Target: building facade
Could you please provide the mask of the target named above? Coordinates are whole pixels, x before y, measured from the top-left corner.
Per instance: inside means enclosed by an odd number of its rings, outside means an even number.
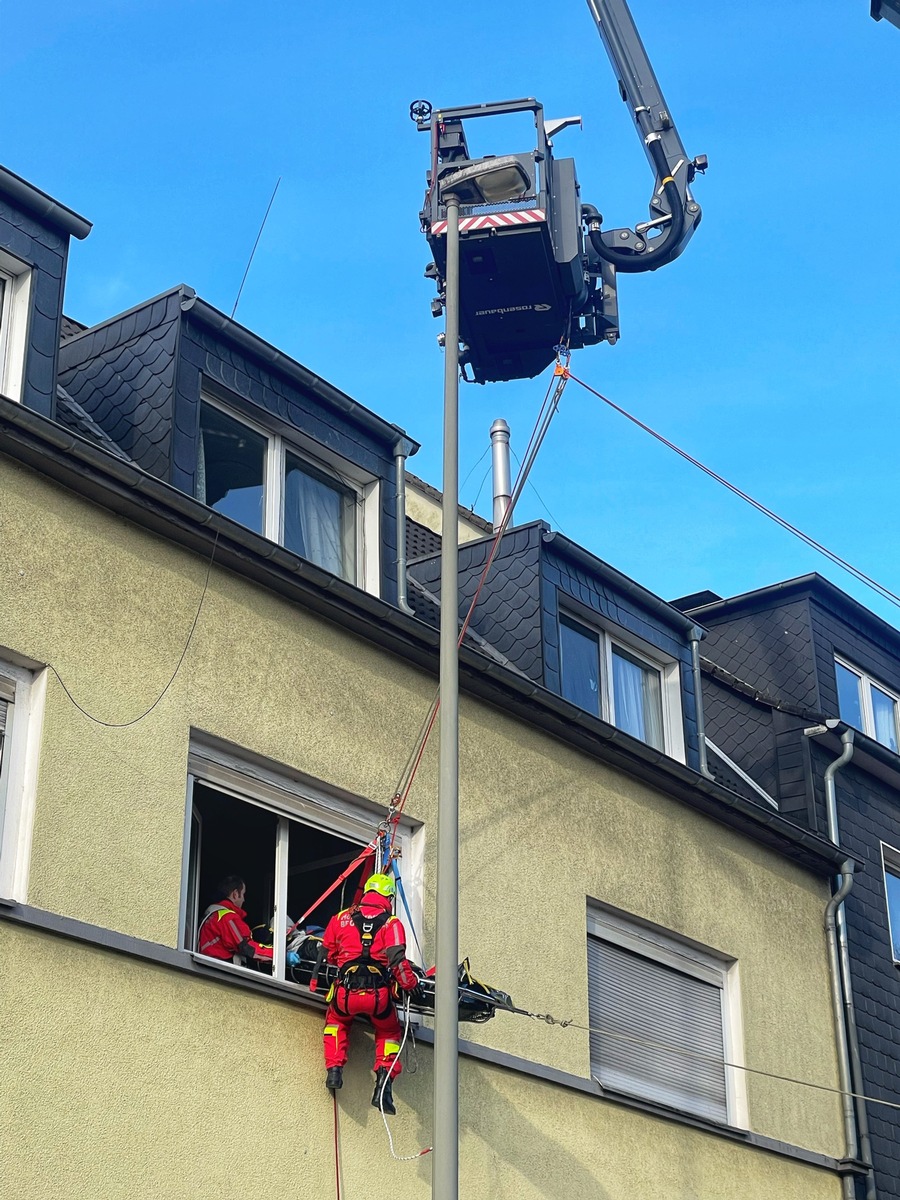
[[[359,1028],[341,1100],[339,1153],[321,1059],[322,1001],[291,976],[283,933],[379,828],[435,692],[437,631],[398,603],[396,477],[415,442],[180,288],[89,331],[68,322],[49,401],[39,355],[23,351],[17,393],[0,395],[0,701],[3,718],[0,858],[4,1180],[0,1193],[32,1198],[332,1196],[338,1169],[348,1196],[382,1185],[402,1200],[430,1194],[429,1159],[395,1163],[371,1098],[371,1036]],[[559,1017],[562,1027],[508,1013],[465,1030],[460,1045],[461,1193],[467,1197],[719,1198],[837,1200],[857,1168],[845,1158],[822,919],[841,854],[816,831],[804,830],[700,773],[690,619],[625,579],[526,528],[539,545],[538,604],[554,586],[574,637],[585,627],[610,675],[594,712],[551,690],[516,659],[526,635],[497,650],[490,628],[461,650],[460,942],[476,974],[509,992],[523,1010]],[[426,965],[433,950],[437,748],[429,743],[398,828],[414,959]],[[219,874],[244,874],[250,923],[273,931],[274,963],[266,972],[198,955],[195,928]],[[432,1133],[430,1019],[423,1014],[398,1087],[393,1133],[400,1156],[428,1146]],[[44,201],[0,177],[0,190],[23,222]],[[590,688],[592,652],[577,640],[578,686]],[[43,208],[63,236],[68,210]]]
[[[894,1105],[900,1093],[900,847],[900,633],[822,577],[812,574],[726,600],[708,594],[686,599],[692,615],[709,629],[704,646],[703,695],[711,763],[715,768],[720,747],[767,796],[759,798],[804,827],[836,840],[857,865],[853,887],[845,903],[849,966],[846,983],[856,1018],[859,1059],[854,1087],[872,1100],[858,1105],[878,1197],[900,1197],[900,1116]],[[834,810],[829,820],[825,771],[844,754],[850,755],[834,775]]]

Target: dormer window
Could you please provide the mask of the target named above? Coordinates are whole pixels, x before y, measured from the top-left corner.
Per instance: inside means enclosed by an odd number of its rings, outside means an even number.
[[[31,273],[28,265],[0,250],[0,394],[16,401],[21,401],[24,374]]]
[[[680,674],[677,662],[662,656],[651,647],[637,646],[629,639],[603,627],[588,625],[567,614],[560,614],[560,645],[562,694],[566,699],[652,746],[684,761],[684,749],[680,695]]]
[[[229,413],[217,403],[201,401],[199,447],[195,494],[200,500],[249,529],[266,536],[317,565],[361,587],[367,578],[374,581],[377,592],[377,572],[364,562],[366,542],[363,535],[377,483],[368,479],[357,479],[345,472],[361,473],[349,464],[338,465],[311,456],[305,449]]]
[[[900,747],[898,740],[898,710],[900,706],[900,698],[859,669],[837,658],[835,665],[840,717],[845,721],[896,753]]]

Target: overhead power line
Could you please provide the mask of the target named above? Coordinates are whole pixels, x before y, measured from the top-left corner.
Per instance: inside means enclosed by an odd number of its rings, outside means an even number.
[[[888,602],[900,609],[900,596],[896,593],[776,513],[710,468],[647,424],[576,376],[570,375],[571,379],[620,414],[748,504],[871,589]]]

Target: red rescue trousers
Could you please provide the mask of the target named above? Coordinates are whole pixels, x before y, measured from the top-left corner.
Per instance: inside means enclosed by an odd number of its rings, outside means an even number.
[[[361,1015],[368,1017],[375,1031],[375,1054],[374,1069],[388,1068],[392,1079],[401,1073],[402,1065],[397,1058],[402,1036],[402,1030],[389,988],[349,990],[337,984],[326,1013],[323,1035],[324,1059],[327,1068],[344,1066],[348,1058],[349,1031],[355,1017]]]

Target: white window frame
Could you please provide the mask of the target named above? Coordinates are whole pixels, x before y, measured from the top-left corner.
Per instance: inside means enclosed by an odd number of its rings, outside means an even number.
[[[888,933],[892,960],[900,967],[900,950],[895,949],[895,942],[900,948],[900,929],[895,930],[892,925],[890,907],[887,894],[887,875],[890,874],[900,881],[900,850],[886,843],[881,842],[881,854],[882,870],[885,893],[885,905],[888,923]]]
[[[287,893],[288,833],[290,822],[308,825],[359,844],[360,850],[371,840],[384,813],[384,808],[362,798],[332,789],[295,772],[279,770],[213,738],[193,734],[189,754],[179,924],[179,943],[198,963],[249,976],[254,980],[306,994],[309,988],[285,978],[287,911],[282,899]],[[274,955],[272,976],[199,954],[196,949],[197,927],[190,929],[190,945],[185,945],[186,924],[190,906],[189,883],[194,784],[204,783],[243,802],[263,808],[279,818],[276,840],[275,872]],[[413,929],[408,928],[408,957],[418,958],[412,930],[422,934],[424,911],[424,827],[405,817],[398,822],[395,842]],[[404,909],[397,914],[407,927],[410,923]]]
[[[284,502],[284,477],[286,454],[290,453],[327,478],[333,480],[336,488],[354,495],[355,572],[350,582],[374,595],[381,595],[380,534],[380,484],[377,478],[298,432],[294,432],[288,437],[265,427],[209,393],[201,391],[201,402],[221,412],[266,440],[263,485],[263,536],[283,546]]]
[[[663,752],[671,757],[685,763],[685,747],[682,702],[681,668],[679,662],[618,627],[595,616],[588,619],[561,603],[559,610],[559,621],[570,621],[598,639],[600,676],[599,684],[601,718],[618,728],[615,718],[613,679],[613,648],[617,647],[636,659],[648,669],[659,674],[663,732]],[[560,673],[561,695],[564,667],[560,635]]]
[[[0,394],[21,403],[24,379],[31,295],[32,269],[29,264],[0,249],[0,277],[5,285],[0,303]]]
[[[0,658],[0,697],[7,702],[7,726],[0,777],[0,898],[23,903],[27,902],[28,874],[30,865],[39,753],[47,682],[47,671],[29,669]]]
[[[722,994],[722,1019],[727,1123],[734,1128],[749,1129],[747,1103],[746,1072],[740,1069],[744,1064],[744,1038],[739,965],[737,961],[670,931],[590,900],[587,911],[587,931],[591,936],[719,988]]]
[[[864,686],[860,687],[861,707],[864,728],[860,731],[873,740],[878,741],[875,733],[876,727],[871,692],[873,686],[893,700],[895,733],[900,746],[900,694],[839,654],[835,653],[834,661],[856,676]],[[885,746],[889,751],[892,747]],[[879,746],[885,744],[879,741]]]

